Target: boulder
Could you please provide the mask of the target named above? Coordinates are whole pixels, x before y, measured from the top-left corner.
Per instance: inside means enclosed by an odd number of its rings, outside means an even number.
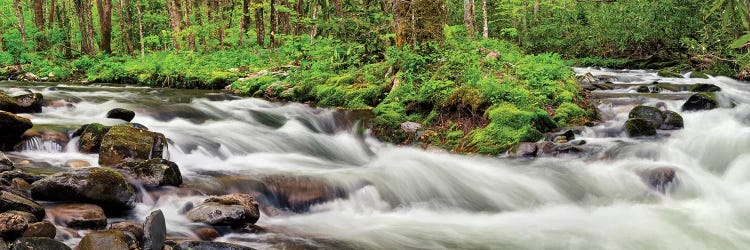
[[[640,86],[637,88],[637,92],[640,93],[649,93],[650,91],[649,87],[647,86]]]
[[[194,230],[194,234],[201,240],[206,241],[211,241],[217,238],[221,237],[221,235],[215,228],[211,227],[201,227]]]
[[[32,123],[29,119],[21,117],[11,113],[3,111],[0,111],[0,131],[3,131],[0,135],[0,150],[12,150],[15,146],[21,139],[24,132],[29,129],[33,127]]]
[[[691,92],[717,92],[721,91],[721,88],[713,84],[698,83],[691,86],[690,89]]]
[[[625,125],[625,129],[628,136],[632,137],[653,136],[656,135],[656,129],[652,125],[650,121],[640,118],[631,118],[626,121]]]
[[[2,152],[0,152],[0,172],[10,171],[11,170],[15,169],[15,164]]]
[[[107,133],[110,129],[110,127],[95,123],[91,124],[83,125],[79,130],[74,133],[74,136],[80,132],[79,147],[79,151],[85,153],[98,153],[100,150],[102,140]]]
[[[72,249],[63,243],[53,239],[45,237],[24,237],[16,240],[13,244],[10,250],[70,250]]]
[[[691,96],[682,106],[682,111],[690,111],[709,110],[714,109],[718,107],[718,103],[716,100],[715,94],[711,93],[707,93],[703,92],[704,93],[698,93]]]
[[[135,116],[135,112],[130,110],[120,108],[116,108],[111,110],[107,112],[107,118],[118,119],[119,119],[123,120],[127,122],[131,122]]]
[[[14,97],[19,108],[14,113],[42,113],[42,106],[44,102],[42,94],[38,93],[30,93],[32,94],[27,94]]]
[[[106,227],[107,223],[107,219],[103,209],[97,205],[89,204],[69,203],[71,204],[57,204],[48,207],[47,211],[48,217],[54,220],[58,224],[69,228],[86,229],[100,229]]]
[[[138,242],[142,242],[144,236],[144,232],[143,225],[137,223],[126,221],[121,222],[111,223],[109,229],[119,230],[125,232],[127,232],[133,235]]]
[[[225,205],[213,202],[206,202],[192,209],[186,214],[189,219],[195,222],[205,223],[211,225],[221,225],[240,226],[248,222],[248,218],[243,207],[239,205]]]
[[[663,123],[659,129],[670,130],[680,129],[684,128],[684,122],[682,117],[679,113],[672,111],[664,111],[663,113],[665,118]]]
[[[658,76],[662,77],[673,78],[682,78],[684,77],[680,74],[673,72],[672,72],[668,70],[661,70],[659,71],[658,72]]]
[[[264,177],[262,181],[264,187],[261,191],[268,200],[278,203],[278,207],[291,210],[297,212],[303,212],[308,210],[311,205],[317,204],[333,200],[341,195],[340,190],[335,187],[330,186],[324,181],[320,179],[307,177],[296,177],[277,175]]]
[[[0,191],[0,211],[9,211],[11,210],[27,212],[34,215],[38,220],[44,219],[45,214],[45,209],[41,205],[34,201],[24,197],[5,191]]]
[[[600,82],[600,80],[591,73],[589,72],[588,72],[584,74],[584,75],[580,77],[580,81],[579,82],[584,85],[590,85],[595,84]]]
[[[26,181],[24,179],[18,178],[13,178],[10,183],[10,188],[16,191],[17,191],[26,196],[30,195],[31,184],[30,184]]]
[[[112,210],[129,209],[134,207],[135,199],[135,192],[124,177],[119,173],[110,169],[102,168],[88,168],[53,174],[33,183],[31,190],[32,197],[36,199],[51,201],[59,201],[82,202],[93,203]]]
[[[162,159],[152,159],[146,161],[122,163],[113,167],[128,177],[130,182],[134,184],[141,184],[147,187],[155,187],[167,185],[174,186],[179,186],[182,182],[182,177],[178,166],[173,162]]]
[[[253,248],[248,247],[240,245],[222,242],[202,241],[182,241],[172,247],[172,250],[232,250],[253,250]]]
[[[205,202],[213,202],[218,203],[224,205],[238,205],[242,206],[247,217],[247,221],[249,224],[253,224],[259,220],[260,216],[259,207],[257,202],[254,197],[248,194],[238,193],[231,194],[211,197],[205,200]]]
[[[164,248],[164,242],[166,239],[166,224],[164,216],[161,210],[155,210],[147,217],[144,223],[143,228],[144,232],[141,246],[143,250],[160,250]]]
[[[629,118],[639,118],[647,121],[651,127],[655,129],[660,128],[663,123],[665,118],[663,113],[659,108],[647,106],[640,105],[633,108],[629,113]]]
[[[417,123],[413,122],[404,122],[400,124],[400,125],[403,131],[407,133],[408,134],[415,134],[422,128],[422,124]]]
[[[146,160],[156,158],[162,158],[164,150],[166,151],[167,140],[163,134],[135,128],[127,126],[114,126],[104,135],[101,145],[99,164],[102,166],[112,166],[124,162]]]
[[[537,152],[537,156],[542,157],[552,157],[556,155],[557,155],[557,151],[555,149],[555,145],[553,142],[546,141],[537,143],[537,148],[538,148]]]
[[[14,213],[9,212],[0,213],[0,236],[7,241],[11,241],[15,239],[20,236],[28,227],[28,223],[26,219],[22,216]]]
[[[41,79],[38,76],[33,73],[29,72],[28,72],[23,75],[22,80],[27,81],[38,81]]]
[[[514,154],[517,157],[535,157],[537,154],[538,148],[536,143],[527,142],[523,142],[518,145],[518,147]]]
[[[27,228],[22,235],[22,237],[38,237],[55,238],[57,229],[51,222],[47,221],[42,221],[40,222],[30,223]]]
[[[103,249],[112,250],[132,250],[139,249],[137,243],[131,234],[118,230],[108,229],[107,230],[97,231],[89,233],[81,240],[76,248],[78,250],[99,250]]]
[[[639,174],[645,183],[650,187],[660,192],[665,193],[667,186],[675,181],[676,173],[673,168],[665,167],[661,167],[640,172]]]
[[[710,77],[706,74],[701,72],[695,71],[693,72],[691,72],[689,77],[692,78],[696,78],[707,79]]]
[[[37,181],[43,178],[41,176],[25,172],[21,170],[10,170],[12,171],[7,171],[0,173],[0,180],[4,183],[11,183],[13,179],[15,179],[19,178],[29,183],[32,183]]]

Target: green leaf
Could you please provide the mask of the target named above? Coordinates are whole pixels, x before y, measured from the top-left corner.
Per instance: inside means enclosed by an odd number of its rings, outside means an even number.
[[[749,42],[750,42],[750,34],[745,34],[733,42],[730,46],[730,48],[734,49],[738,49],[744,46]]]

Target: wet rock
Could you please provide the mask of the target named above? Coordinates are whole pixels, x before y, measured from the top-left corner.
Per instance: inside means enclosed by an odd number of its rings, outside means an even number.
[[[254,197],[248,194],[236,193],[221,196],[217,196],[211,197],[205,200],[205,202],[213,202],[218,203],[224,205],[238,205],[242,206],[247,217],[247,222],[250,224],[254,224],[259,219],[260,215],[258,204]]]
[[[10,171],[11,170],[15,169],[15,164],[2,152],[0,152],[0,172]]]
[[[643,171],[640,174],[640,175],[644,182],[652,188],[660,192],[665,193],[668,185],[674,182],[676,175],[674,168],[664,167]]]
[[[262,178],[265,188],[264,193],[267,199],[274,203],[278,203],[279,207],[291,210],[297,212],[307,211],[311,205],[317,204],[333,200],[339,196],[339,190],[330,186],[325,182],[319,179],[306,177],[278,176],[270,176]]]
[[[33,81],[38,81],[41,79],[38,76],[33,73],[29,72],[27,72],[20,78],[25,81],[30,81],[35,82]]]
[[[721,91],[721,88],[713,84],[697,83],[699,84],[694,84],[694,85],[690,87],[690,91],[693,92],[717,92]]]
[[[710,77],[706,74],[701,72],[694,71],[693,73],[692,71],[689,77],[692,78],[696,78],[707,79]]]
[[[527,142],[523,142],[518,145],[518,147],[514,154],[517,157],[535,157],[537,154],[538,148],[536,143]]]
[[[106,227],[107,223],[107,219],[103,209],[97,205],[89,204],[69,203],[71,204],[58,204],[50,206],[47,209],[48,217],[54,220],[58,224],[71,228],[88,229],[98,229]]]
[[[17,238],[25,231],[28,226],[28,223],[25,218],[19,215],[13,213],[5,212],[0,214],[0,237],[8,241],[11,241]]]
[[[149,187],[155,187],[167,185],[174,186],[179,186],[182,182],[182,177],[178,166],[173,162],[162,159],[153,159],[149,160],[136,162],[126,162],[113,167],[118,170],[126,176],[130,177],[129,181]]]
[[[588,85],[595,84],[600,82],[598,78],[595,77],[592,73],[588,72],[581,76],[579,81],[581,84]]]
[[[672,72],[668,70],[661,70],[659,71],[658,72],[658,76],[662,77],[675,78],[682,78],[684,77],[680,74],[673,72]]]
[[[88,161],[82,160],[70,160],[66,162],[66,166],[70,168],[82,168],[91,167],[91,165]]]
[[[714,109],[718,107],[718,102],[716,101],[715,94],[711,93],[698,93],[691,96],[682,106],[682,111],[690,111],[709,110]]]
[[[30,194],[31,184],[30,184],[26,181],[24,179],[18,178],[14,178],[11,180],[10,187],[13,189],[27,196],[31,195]]]
[[[660,129],[669,130],[681,129],[684,128],[684,122],[682,116],[676,112],[672,111],[664,111],[663,113],[665,118],[663,123]]]
[[[118,119],[125,120],[123,121],[130,122],[135,116],[135,112],[130,110],[120,108],[116,108],[111,110],[107,112],[107,118]]]
[[[107,230],[96,231],[88,234],[81,240],[76,248],[78,250],[99,250],[103,249],[112,250],[133,250],[138,249],[138,245],[132,235],[118,230],[109,229]]]
[[[625,128],[626,132],[629,137],[635,137],[652,136],[656,135],[656,130],[649,121],[641,118],[632,118],[627,120],[625,124]]]
[[[113,126],[110,130],[103,138],[99,157],[99,164],[103,166],[112,166],[123,162],[132,161],[137,161],[146,160],[154,158],[162,158],[163,151],[165,151],[167,141],[163,134],[135,128],[127,126]]]
[[[51,222],[47,221],[42,221],[40,222],[30,223],[27,228],[22,235],[22,237],[38,237],[55,238],[57,229]]]
[[[415,134],[422,128],[422,124],[417,123],[413,122],[403,122],[405,123],[401,123],[400,125],[403,131],[409,134]]]
[[[144,232],[143,240],[141,245],[144,250],[161,250],[164,246],[164,242],[166,239],[166,224],[164,216],[161,210],[156,210],[151,212],[151,213],[146,219],[143,226]]]
[[[79,151],[83,153],[97,153],[100,151],[101,143],[104,137],[110,129],[110,127],[95,123],[91,124],[83,125],[80,130]],[[78,134],[78,130],[74,135]]]
[[[11,250],[70,250],[72,249],[63,243],[50,238],[44,237],[23,237],[15,241],[10,249]]]
[[[640,93],[649,93],[650,91],[649,87],[647,86],[641,86],[637,88],[637,92]]]
[[[122,222],[120,222],[112,223],[109,228],[110,229],[118,230],[132,234],[138,242],[142,242],[144,236],[144,232],[143,225],[137,223],[126,221]]]
[[[102,168],[89,168],[85,169],[78,169],[68,172],[64,172],[51,175],[33,183],[31,191],[32,197],[36,199],[51,201],[65,201],[93,203],[108,209],[113,210],[129,209],[134,207],[135,197],[135,192],[124,177],[119,173],[110,169]]]
[[[10,170],[12,171],[7,171],[0,173],[0,179],[1,179],[3,183],[11,183],[13,179],[19,178],[29,183],[32,183],[44,178],[41,176],[33,174],[20,170]]]
[[[629,118],[639,118],[647,121],[649,125],[655,129],[661,127],[663,123],[665,118],[663,113],[659,108],[647,106],[640,105],[633,108],[629,113]]]
[[[34,93],[30,94],[27,94],[14,97],[19,108],[14,113],[42,113],[42,106],[44,101],[43,99],[43,95],[39,93]]]
[[[12,210],[6,212],[9,213],[17,215],[24,218],[27,222],[28,223],[35,223],[40,221],[36,216],[30,213],[23,211]]]
[[[182,241],[175,245],[172,249],[175,250],[199,250],[197,249],[204,250],[252,250],[254,249],[249,247],[228,243],[223,242],[201,241]]]
[[[30,120],[5,111],[0,111],[0,131],[3,131],[0,134],[0,150],[12,150],[16,144],[20,141],[24,132],[29,129],[33,127],[33,126]]]
[[[195,235],[201,240],[206,241],[211,241],[222,236],[220,234],[215,228],[211,227],[201,227],[195,230],[194,231]]]
[[[38,203],[34,201],[24,197],[5,191],[0,191],[0,211],[8,211],[13,210],[27,212],[34,215],[38,220],[44,219],[45,214],[45,209]]]
[[[205,223],[211,225],[222,225],[239,226],[248,223],[248,218],[243,207],[239,205],[225,205],[213,202],[206,202],[192,209],[186,214],[189,219],[195,222]]]
[[[553,142],[545,141],[537,144],[537,148],[538,148],[537,152],[537,156],[542,157],[552,157],[556,155],[557,153],[555,150],[555,145]]]

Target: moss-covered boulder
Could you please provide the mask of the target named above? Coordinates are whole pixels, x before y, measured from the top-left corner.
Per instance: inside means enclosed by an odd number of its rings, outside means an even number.
[[[693,71],[695,72],[690,73],[690,78],[695,78],[708,79],[709,77],[708,75],[702,72],[697,71]]]
[[[97,123],[83,125],[80,130],[79,128],[80,134],[79,144],[78,147],[80,152],[87,153],[98,153],[100,150],[102,141],[107,132],[110,130],[110,127]],[[78,130],[74,135],[79,134]]]
[[[123,121],[130,122],[135,116],[135,112],[130,110],[120,108],[116,108],[111,110],[107,112],[107,118],[118,119],[125,120]]]
[[[666,70],[662,70],[658,71],[658,76],[662,77],[673,78],[682,78],[684,77],[680,74],[672,71]]]
[[[179,186],[182,182],[182,178],[180,170],[176,163],[162,159],[150,159],[150,160],[135,162],[126,162],[112,167],[124,174],[132,184],[140,184],[149,187],[155,187],[168,185],[173,186]]]
[[[648,106],[640,105],[633,108],[629,113],[629,118],[639,118],[648,121],[649,125],[655,129],[660,128],[664,121],[664,115],[659,108]]]
[[[698,83],[691,86],[690,89],[691,92],[717,92],[721,91],[721,88],[713,84]]]
[[[81,240],[76,248],[78,250],[99,250],[101,249],[116,250],[139,249],[139,245],[133,236],[122,231],[111,229],[98,231],[89,233]]]
[[[682,117],[679,113],[672,111],[664,111],[663,113],[665,118],[663,123],[659,129],[670,130],[680,129],[684,128],[684,121]]]
[[[656,135],[656,130],[651,123],[647,120],[640,118],[631,118],[626,121],[625,126],[626,133],[630,137],[635,137],[652,136]]]
[[[162,158],[163,154],[167,146],[167,140],[163,134],[149,131],[128,126],[114,126],[105,135],[102,140],[99,158],[99,164],[102,166],[112,166],[121,163],[131,161],[139,161],[157,158]]]
[[[134,207],[135,197],[134,191],[123,175],[113,170],[105,168],[88,168],[54,174],[33,183],[31,190],[32,198],[41,200],[54,201],[86,202],[96,204],[108,209],[116,211],[123,209],[129,209]]]
[[[0,131],[0,150],[12,150],[16,144],[20,141],[24,132],[29,129],[33,127],[32,123],[29,119],[18,116],[9,112],[0,111]]]
[[[10,250],[34,250],[38,249],[49,250],[70,250],[72,249],[63,243],[50,238],[42,237],[24,237],[14,241]]]
[[[716,97],[714,93],[710,93],[702,92],[703,93],[698,93],[691,96],[682,106],[682,111],[690,111],[709,110],[714,109],[718,107],[718,103]]]

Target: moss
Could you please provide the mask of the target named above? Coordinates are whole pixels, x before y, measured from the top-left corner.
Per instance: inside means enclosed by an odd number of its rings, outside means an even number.
[[[656,130],[651,124],[648,120],[643,119],[639,118],[632,118],[627,120],[625,124],[625,128],[626,132],[629,137],[633,137],[652,136],[656,135]]]
[[[111,166],[127,160],[146,160],[152,158],[162,158],[162,152],[157,150],[156,146],[166,143],[166,140],[162,134],[152,132],[123,125],[112,127],[102,140],[99,160],[99,164],[103,166]]]
[[[658,71],[658,76],[662,77],[673,78],[683,78],[683,76],[677,73],[673,72],[670,71],[665,69],[666,70],[662,70]]]
[[[681,115],[680,116],[677,112],[671,111],[666,111],[665,114],[666,120],[665,118],[664,124],[665,124],[667,128],[683,128],[684,126],[684,121]]]
[[[708,75],[702,72],[696,71],[695,71],[690,74],[690,78],[695,78],[708,79],[709,77]]]
[[[94,123],[92,124],[84,125],[85,127],[83,131],[79,140],[79,151],[86,153],[96,153],[100,151],[101,143],[104,136],[111,128],[98,123]]]

